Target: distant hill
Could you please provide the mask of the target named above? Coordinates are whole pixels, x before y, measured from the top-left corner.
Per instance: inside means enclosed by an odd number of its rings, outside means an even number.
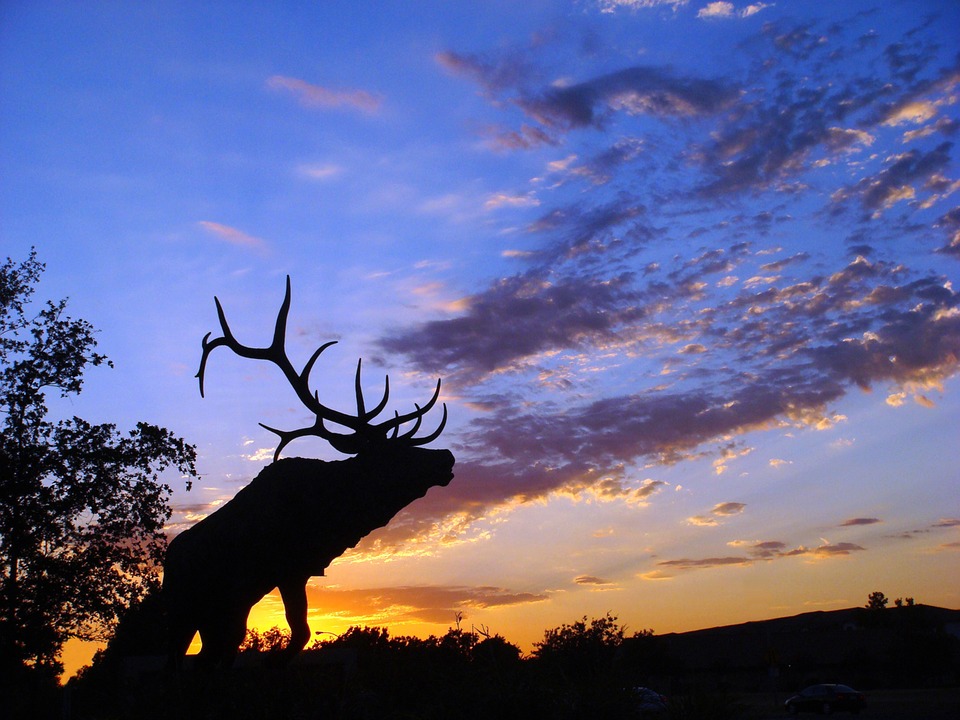
[[[955,684],[960,676],[960,611],[925,605],[914,605],[874,610],[859,608],[805,613],[793,616],[658,636],[662,651],[669,660],[671,676],[711,675],[741,687],[745,683],[759,686],[776,680],[778,684],[798,685],[808,682],[843,680],[864,685],[912,683]]]

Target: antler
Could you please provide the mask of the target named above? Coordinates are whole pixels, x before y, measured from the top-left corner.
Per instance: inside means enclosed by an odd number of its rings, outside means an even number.
[[[386,377],[383,396],[374,408],[366,410],[361,387],[361,371],[362,359],[358,360],[355,382],[357,414],[353,416],[330,408],[320,402],[317,391],[310,392],[309,377],[315,363],[322,353],[337,341],[330,341],[318,347],[300,372],[294,368],[285,351],[286,324],[291,300],[291,282],[287,275],[285,296],[279,311],[271,344],[265,347],[252,347],[240,344],[231,332],[219,299],[214,297],[223,336],[210,340],[211,333],[207,333],[202,340],[202,355],[198,374],[200,393],[204,396],[204,379],[207,360],[211,351],[220,346],[228,347],[241,357],[270,361],[279,367],[302,403],[316,416],[316,422],[311,426],[289,431],[276,429],[261,423],[263,427],[281,438],[274,455],[274,460],[278,459],[281,452],[293,439],[313,435],[325,439],[337,450],[346,454],[354,454],[389,443],[394,446],[421,446],[433,441],[441,434],[447,419],[447,406],[443,403],[443,415],[439,426],[427,436],[415,437],[424,416],[435,404],[439,398],[441,383],[439,379],[433,396],[422,408],[415,403],[415,411],[402,415],[395,413],[393,418],[376,424],[370,424],[386,407],[389,397],[389,376]],[[351,429],[353,434],[336,433],[326,428],[325,421]],[[414,422],[413,428],[400,435],[400,426]]]

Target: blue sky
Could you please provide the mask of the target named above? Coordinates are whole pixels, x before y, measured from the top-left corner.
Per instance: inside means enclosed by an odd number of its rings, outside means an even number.
[[[141,419],[165,425],[199,446],[202,480],[187,494],[176,480],[174,533],[226,501],[270,460],[276,440],[257,423],[288,428],[311,422],[275,368],[218,351],[209,362],[205,400],[195,387],[201,337],[216,329],[215,294],[241,342],[267,343],[289,274],[293,287],[287,350],[301,364],[320,343],[336,339],[311,376],[326,405],[349,409],[357,357],[372,398],[389,372],[392,407],[405,412],[428,398],[439,376],[451,419],[439,442],[458,456],[455,482],[434,491],[315,579],[310,595],[314,630],[340,631],[351,624],[386,625],[398,633],[442,632],[458,613],[529,648],[545,628],[610,610],[633,627],[665,632],[863,603],[872,590],[960,607],[960,539],[958,401],[960,228],[957,155],[960,5],[940,2],[746,3],[647,0],[534,2],[6,3],[0,10],[0,244],[16,260],[35,246],[47,267],[40,295],[70,298],[72,312],[98,326],[100,346],[117,367],[90,373],[84,393],[56,410],[128,426]],[[323,443],[298,440],[285,453],[337,458]],[[253,612],[258,625],[283,622],[270,598]]]

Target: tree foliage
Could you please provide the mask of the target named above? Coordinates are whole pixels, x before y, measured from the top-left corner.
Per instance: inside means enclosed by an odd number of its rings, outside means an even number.
[[[119,614],[157,585],[160,562],[167,543],[162,527],[170,515],[170,487],[164,479],[166,470],[195,478],[195,448],[163,428],[143,422],[123,434],[112,424],[93,424],[77,417],[51,420],[47,400],[52,395],[67,397],[80,393],[87,368],[112,364],[98,352],[93,325],[66,315],[67,301],[47,302],[34,312],[31,298],[44,268],[34,252],[19,264],[8,258],[0,268],[0,654],[5,668],[19,663],[60,673],[58,655],[67,638],[105,639]]]

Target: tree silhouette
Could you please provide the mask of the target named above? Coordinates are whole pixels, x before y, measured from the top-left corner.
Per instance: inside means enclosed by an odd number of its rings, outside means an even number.
[[[18,264],[9,258],[0,268],[0,643],[1,673],[28,666],[56,677],[62,669],[57,656],[67,638],[106,639],[119,614],[157,585],[159,564],[167,543],[162,528],[169,515],[170,488],[160,476],[169,467],[188,477],[195,477],[195,448],[163,428],[141,422],[126,435],[111,424],[92,424],[77,417],[56,421],[48,418],[47,398],[51,393],[66,397],[80,393],[86,368],[112,364],[97,351],[93,325],[66,315],[67,301],[47,302],[32,315],[31,298],[44,268],[33,249],[28,259]]]
[[[541,685],[554,688],[551,694],[553,701],[568,709],[572,717],[594,717],[598,716],[621,717],[629,716],[633,702],[631,687],[639,668],[638,663],[645,650],[641,648],[642,640],[652,635],[652,631],[641,631],[630,637],[625,637],[625,630],[617,621],[617,617],[607,613],[604,617],[589,619],[585,616],[580,620],[544,632],[544,640],[534,643],[533,658],[543,679]]]
[[[888,600],[883,592],[875,591],[868,596],[868,601],[866,605],[866,609],[879,611],[885,609],[888,603]]]

